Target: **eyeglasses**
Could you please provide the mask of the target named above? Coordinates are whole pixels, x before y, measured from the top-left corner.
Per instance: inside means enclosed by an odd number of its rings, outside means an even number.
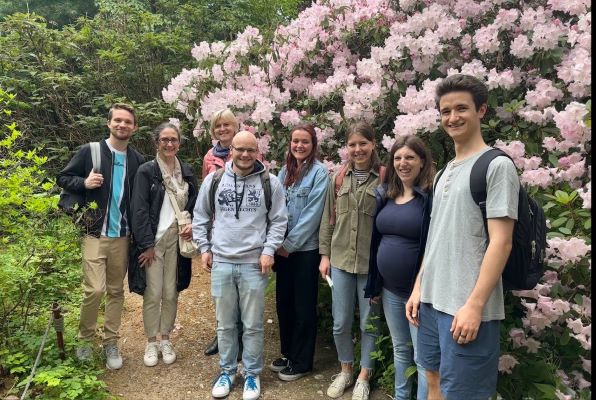
[[[251,155],[255,154],[257,151],[257,149],[253,148],[239,148],[232,146],[230,147],[241,154],[245,153],[245,152]]]
[[[159,138],[159,142],[162,144],[166,145],[166,144],[170,143],[174,145],[179,143],[179,139],[177,138]]]

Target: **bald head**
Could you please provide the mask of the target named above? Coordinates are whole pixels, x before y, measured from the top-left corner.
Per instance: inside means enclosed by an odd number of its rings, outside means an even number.
[[[240,131],[233,137],[231,151],[232,151],[233,169],[238,175],[245,176],[252,172],[257,158],[257,139],[253,133],[246,131]]]
[[[241,147],[246,148],[248,144],[248,146],[255,148],[257,147],[257,140],[254,134],[246,130],[242,130],[237,133],[232,140],[232,145],[235,147]]]

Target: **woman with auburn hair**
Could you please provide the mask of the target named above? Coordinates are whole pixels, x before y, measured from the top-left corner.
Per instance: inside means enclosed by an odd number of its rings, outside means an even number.
[[[379,305],[370,303],[364,296],[364,287],[366,283],[369,265],[370,243],[374,218],[375,202],[374,188],[380,184],[382,172],[381,162],[375,149],[375,137],[373,128],[363,121],[349,126],[347,134],[347,147],[349,160],[333,177],[327,193],[325,207],[321,222],[319,238],[321,259],[319,270],[324,279],[330,278],[333,284],[332,293],[333,334],[339,361],[341,365],[341,372],[334,376],[332,382],[327,391],[327,395],[332,398],[338,398],[342,396],[346,388],[353,384],[354,345],[352,335],[352,324],[357,300],[360,318],[361,346],[360,370],[352,394],[352,400],[368,400],[370,390],[369,381],[375,363],[370,354],[375,350],[378,327],[377,320],[368,318],[378,313]],[[377,328],[375,333],[366,328],[371,323]]]
[[[395,400],[410,400],[413,378],[405,376],[407,369],[415,363],[417,358],[417,328],[408,322],[405,312],[405,306],[410,295],[423,258],[429,226],[432,201],[432,186],[435,171],[430,151],[421,139],[413,135],[398,138],[390,150],[386,174],[383,184],[376,189],[376,207],[369,261],[368,281],[365,290],[365,297],[371,298],[371,302],[377,302],[381,296],[385,316],[392,340],[394,352],[395,380]],[[427,399],[426,371],[421,366],[417,365],[418,378],[417,399]]]
[[[301,378],[312,370],[314,357],[317,323],[316,307],[318,291],[319,239],[319,226],[329,182],[327,169],[323,163],[317,160],[317,136],[313,125],[303,124],[294,127],[291,131],[286,162],[279,173],[279,177],[284,189],[288,211],[288,228],[286,238],[275,256],[276,274],[276,302],[280,331],[281,357],[270,363],[270,369],[277,373],[280,380],[291,381]]]

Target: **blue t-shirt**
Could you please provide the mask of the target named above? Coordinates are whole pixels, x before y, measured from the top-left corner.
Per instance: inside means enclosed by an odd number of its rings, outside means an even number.
[[[128,234],[129,227],[128,227],[126,211],[122,201],[124,197],[124,185],[126,174],[126,152],[121,152],[111,148],[113,160],[112,169],[112,176],[109,201],[108,205],[106,218],[104,222],[104,226],[102,231],[102,235],[113,238],[123,237]]]
[[[395,294],[402,297],[409,297],[413,286],[418,267],[417,262],[420,249],[420,237],[422,228],[424,199],[418,195],[404,204],[396,204],[391,198],[378,214],[375,222],[377,229],[382,236],[377,255],[377,263],[379,272],[383,278],[383,287]]]

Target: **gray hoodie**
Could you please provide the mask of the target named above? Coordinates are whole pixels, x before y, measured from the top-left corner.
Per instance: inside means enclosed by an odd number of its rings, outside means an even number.
[[[277,177],[270,174],[272,202],[268,217],[261,181],[259,174],[266,172],[263,164],[257,159],[254,172],[244,177],[234,173],[231,160],[225,164],[225,170],[215,194],[215,215],[211,215],[209,193],[214,172],[207,175],[201,186],[195,206],[192,226],[193,232],[193,240],[198,244],[201,254],[211,250],[214,262],[243,263],[258,263],[262,254],[272,256],[283,241],[287,226],[287,211],[282,186]]]

